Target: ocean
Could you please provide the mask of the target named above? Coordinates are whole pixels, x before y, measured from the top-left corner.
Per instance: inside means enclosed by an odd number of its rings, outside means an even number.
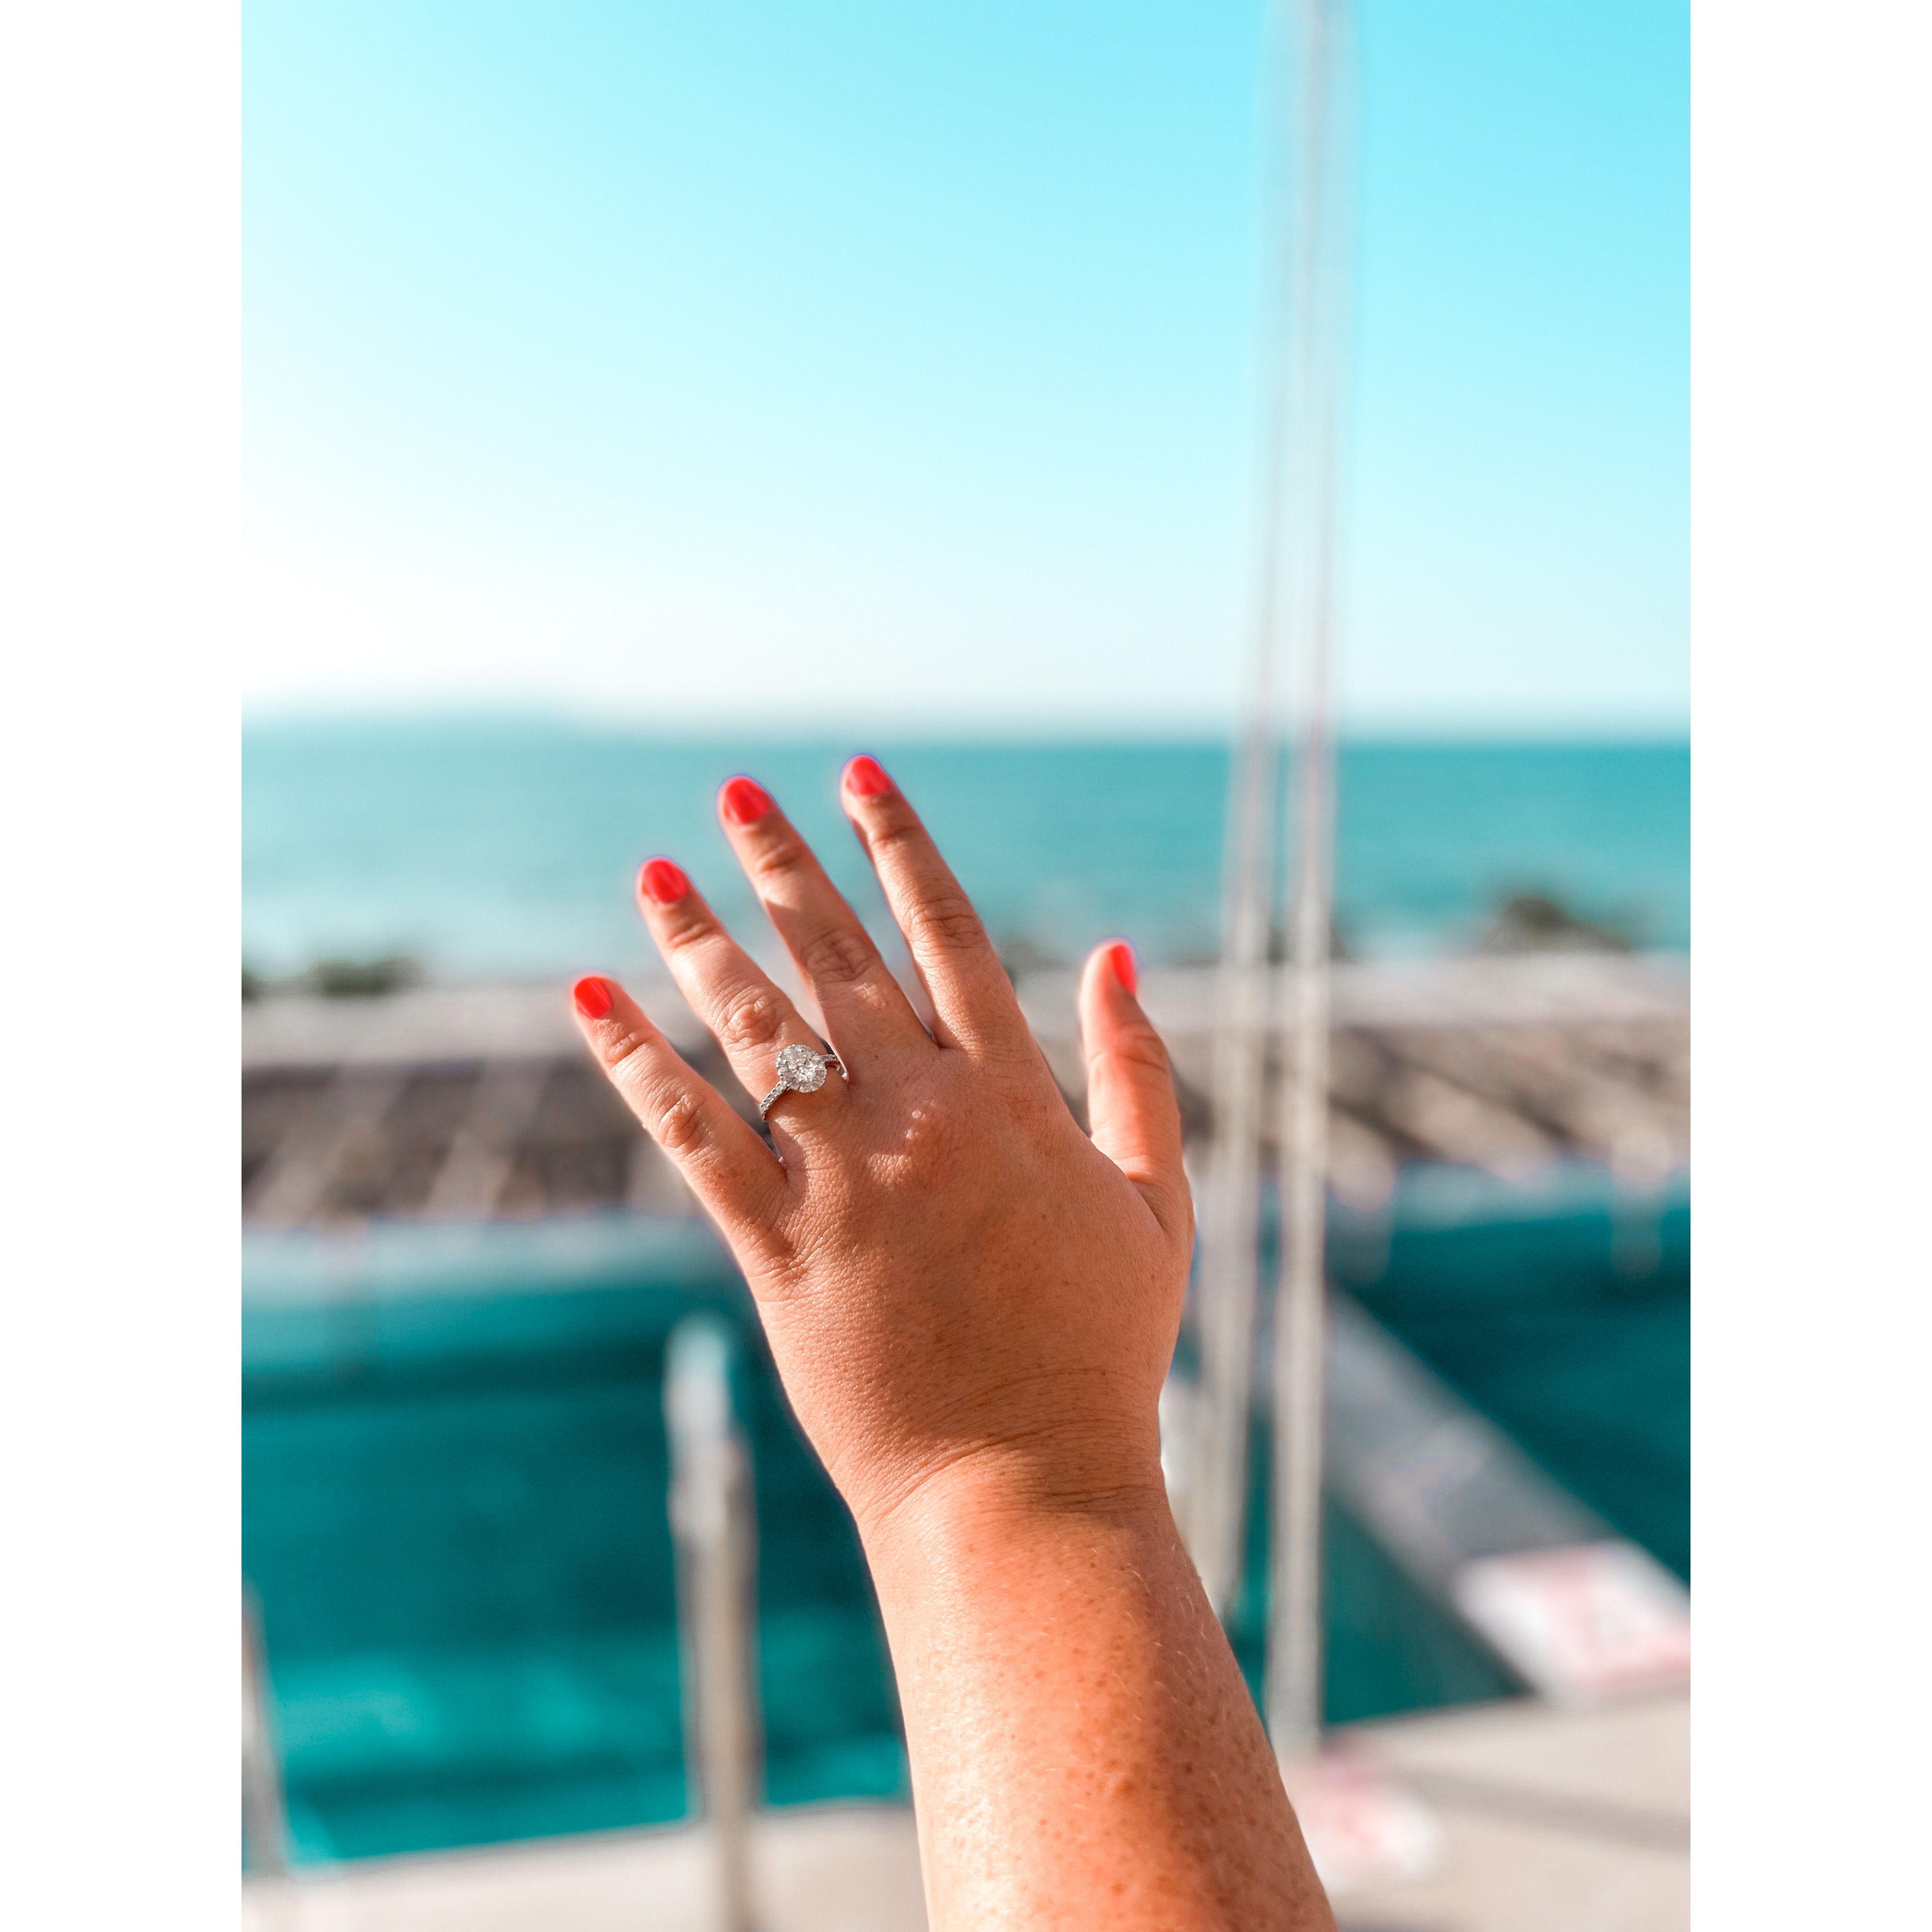
[[[1076,958],[1100,938],[1124,934],[1154,964],[1212,957],[1217,942],[1226,750],[1212,742],[712,741],[592,729],[550,720],[446,719],[258,724],[244,734],[244,962],[268,977],[293,974],[319,958],[410,955],[438,979],[542,978],[638,968],[647,950],[629,901],[637,863],[658,851],[676,857],[728,916],[744,922],[750,902],[712,815],[716,787],[734,771],[749,770],[772,790],[868,920],[884,910],[835,796],[842,759],[859,748],[879,754],[920,808],[999,941],[1035,960]],[[1472,942],[1503,897],[1526,890],[1554,895],[1585,918],[1618,926],[1643,946],[1688,950],[1689,749],[1684,742],[1348,742],[1340,754],[1336,919],[1343,944],[1360,956],[1448,951]]]

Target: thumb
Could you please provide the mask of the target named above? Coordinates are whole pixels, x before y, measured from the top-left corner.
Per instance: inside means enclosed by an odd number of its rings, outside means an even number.
[[[1081,1029],[1088,1078],[1088,1108],[1092,1140],[1136,1184],[1162,1228],[1177,1237],[1191,1232],[1192,1208],[1184,1170],[1180,1114],[1166,1048],[1136,998],[1138,967],[1132,947],[1122,940],[1098,947],[1085,964],[1079,994]]]

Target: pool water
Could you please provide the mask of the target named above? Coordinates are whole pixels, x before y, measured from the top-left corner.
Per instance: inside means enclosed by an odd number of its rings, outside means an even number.
[[[1367,1240],[1339,1213],[1331,1250],[1335,1280],[1472,1405],[1502,1426],[1552,1477],[1688,1582],[1690,1576],[1690,1200],[1682,1178],[1655,1193],[1620,1194],[1600,1170],[1578,1166],[1515,1188],[1453,1168],[1409,1170],[1386,1243]]]
[[[758,1526],[759,1672],[769,1803],[906,1795],[906,1774],[890,1671],[852,1523],[788,1414],[735,1274],[701,1228],[617,1217],[467,1231],[380,1226],[355,1240],[250,1236],[244,1315],[244,1572],[260,1603],[298,1859],[314,1862],[670,1821],[686,1812],[662,1388],[664,1340],[680,1318],[701,1307],[721,1312],[740,1334],[739,1398],[754,1456]],[[1350,1284],[1376,1313],[1598,1509],[1682,1570],[1687,1544],[1688,1274],[1678,1213],[1646,1276],[1617,1266],[1612,1216],[1589,1204],[1523,1220],[1401,1220],[1372,1276]],[[1507,1680],[1453,1621],[1420,1596],[1360,1528],[1336,1513],[1328,1540],[1328,1714],[1335,1721],[1502,1694]],[[1250,1569],[1233,1622],[1238,1654],[1258,1684],[1264,1612],[1265,1508],[1252,1511]],[[1355,1252],[1337,1234],[1338,1272]]]

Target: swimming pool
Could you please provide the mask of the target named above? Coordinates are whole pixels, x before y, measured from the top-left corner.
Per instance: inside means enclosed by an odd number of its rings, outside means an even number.
[[[356,1237],[250,1236],[244,1306],[244,1568],[260,1605],[297,1857],[305,1862],[668,1821],[686,1810],[661,1391],[664,1340],[682,1315],[715,1309],[742,1336],[738,1393],[757,1470],[760,1670],[769,1803],[905,1795],[905,1767],[885,1648],[853,1526],[789,1416],[729,1262],[696,1223],[613,1216],[474,1228],[380,1225]],[[1672,1563],[1687,1543],[1688,1206],[1670,1206],[1647,1274],[1618,1265],[1616,1220],[1604,1200],[1442,1206],[1409,1198],[1378,1246],[1337,1227],[1336,1271],[1381,1318],[1611,1520]],[[1335,1512],[1328,1543],[1328,1715],[1336,1720],[1501,1694],[1508,1680],[1454,1620],[1420,1596],[1360,1528]],[[1233,1635],[1251,1681],[1258,1681],[1264,1612],[1264,1510],[1257,1509]]]

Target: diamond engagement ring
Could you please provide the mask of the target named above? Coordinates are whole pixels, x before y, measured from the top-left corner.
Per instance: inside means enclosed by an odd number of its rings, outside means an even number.
[[[827,1068],[836,1068],[843,1076],[844,1070],[838,1057],[794,1044],[780,1049],[775,1062],[776,1084],[759,1106],[761,1121],[772,1106],[786,1092],[812,1093],[824,1085]]]

